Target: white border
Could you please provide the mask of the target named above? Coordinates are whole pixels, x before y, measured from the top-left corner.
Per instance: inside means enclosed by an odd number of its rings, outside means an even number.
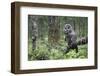
[[[20,10],[20,15],[21,19],[20,24],[20,45],[21,43],[20,48],[20,68],[21,70],[30,69],[36,69],[51,68],[65,67],[69,67],[82,66],[94,65],[94,11],[82,10],[64,9],[50,8],[34,7],[21,7]],[[29,61],[27,60],[28,56],[28,14],[39,15],[47,15],[62,16],[73,16],[88,17],[88,59],[72,59],[68,60],[70,59],[66,60],[53,60],[37,61]]]

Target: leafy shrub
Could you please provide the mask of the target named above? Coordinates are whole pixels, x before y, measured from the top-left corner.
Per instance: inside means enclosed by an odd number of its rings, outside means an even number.
[[[52,49],[50,55],[50,59],[64,59],[63,51],[62,53],[61,51],[54,49]]]
[[[62,49],[66,48],[65,42],[63,40],[59,42],[59,44],[58,45],[50,46],[47,41],[47,40],[42,41],[44,40],[39,40],[37,43],[36,49],[34,50],[32,50],[32,42],[30,39],[28,49],[28,60],[31,60],[29,61],[34,60],[48,60],[63,59],[77,59],[75,58],[83,59],[88,57],[88,55],[87,44],[78,46],[78,48],[79,52],[77,54],[75,50],[71,49],[68,53],[64,53],[64,50]]]

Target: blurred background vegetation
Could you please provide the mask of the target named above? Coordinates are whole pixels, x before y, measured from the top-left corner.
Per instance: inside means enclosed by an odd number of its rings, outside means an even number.
[[[65,36],[63,31],[65,23],[66,24],[71,24],[73,28],[77,35],[78,39],[80,39],[82,37],[86,37],[88,34],[88,18],[86,17],[78,17],[62,16],[49,16],[33,15],[28,15],[28,59],[29,61],[34,60],[44,60],[61,59],[69,59],[82,58],[80,59],[85,58],[89,57],[88,56],[88,52],[87,48],[88,50],[87,44],[81,45],[78,46],[78,48],[79,52],[77,53],[76,54],[75,50],[71,50],[67,53],[65,55],[64,50],[65,47],[66,49],[66,43],[64,37]]]

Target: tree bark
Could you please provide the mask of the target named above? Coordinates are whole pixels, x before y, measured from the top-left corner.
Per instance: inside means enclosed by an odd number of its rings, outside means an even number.
[[[60,38],[60,28],[59,17],[53,16],[49,16],[48,19],[49,20],[48,23],[49,21],[48,25],[49,27],[48,40],[50,44],[50,45],[54,45],[59,43],[58,42]]]
[[[36,46],[36,40],[38,36],[38,32],[37,19],[38,19],[37,16],[30,16],[30,21],[32,25],[31,29],[32,27],[32,50],[35,50]]]

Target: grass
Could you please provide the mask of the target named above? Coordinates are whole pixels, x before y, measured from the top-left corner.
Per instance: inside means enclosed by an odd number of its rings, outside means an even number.
[[[37,40],[36,45],[37,43],[36,48],[35,50],[32,50],[32,41],[33,40],[29,39],[28,46],[28,59],[29,61],[36,60],[50,60],[65,59],[83,59],[88,57],[88,49],[87,51],[88,47],[87,49],[87,44],[83,45],[79,45],[78,48],[79,52],[77,54],[75,50],[71,50],[67,53],[64,53],[64,48],[66,48],[66,44],[65,41],[61,40],[60,40],[58,45],[50,46],[47,39],[41,40]]]

